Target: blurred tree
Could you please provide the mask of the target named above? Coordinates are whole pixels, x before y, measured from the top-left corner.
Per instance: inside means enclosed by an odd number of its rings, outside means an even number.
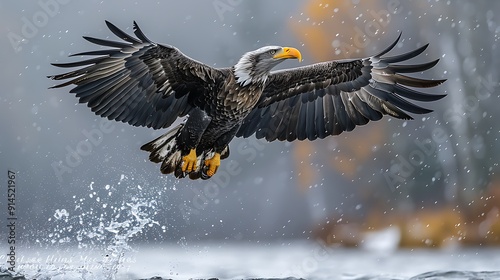
[[[423,208],[441,208],[447,205],[460,206],[460,212],[474,212],[468,205],[480,196],[497,170],[500,151],[495,145],[499,132],[494,123],[500,113],[497,109],[499,81],[498,72],[500,59],[498,55],[498,15],[494,11],[500,10],[500,2],[478,1],[437,1],[433,2],[413,1],[353,1],[345,0],[332,3],[313,1],[305,3],[300,17],[290,19],[290,24],[313,58],[312,62],[370,55],[387,45],[378,40],[390,41],[398,31],[403,31],[402,48],[420,46],[427,42],[432,43],[423,60],[439,57],[443,58],[435,71],[443,70],[442,74],[427,72],[422,74],[450,79],[440,90],[448,89],[449,97],[435,105],[436,112],[409,122],[387,119],[342,135],[315,142],[305,141],[293,146],[300,161],[296,161],[297,168],[304,177],[298,182],[305,188],[323,182],[325,178],[342,177],[351,182],[345,182],[362,203],[366,212],[370,205],[380,207],[380,211],[397,209],[408,212]],[[325,215],[332,215],[340,207],[350,207],[332,203],[325,211]],[[331,175],[329,166],[339,175]],[[324,190],[326,195],[330,194],[327,185]],[[324,164],[325,168],[312,168]]]

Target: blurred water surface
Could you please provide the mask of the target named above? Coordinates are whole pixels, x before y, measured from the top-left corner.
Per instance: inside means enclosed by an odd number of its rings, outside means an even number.
[[[19,271],[29,279],[149,279],[153,277],[161,277],[165,279],[242,279],[269,278],[286,279],[290,277],[314,280],[333,279],[500,279],[500,250],[475,248],[439,250],[425,250],[368,251],[359,249],[327,248],[316,242],[293,242],[264,244],[216,243],[205,242],[188,244],[167,244],[159,246],[135,246],[116,255],[106,250],[84,250],[70,247],[66,248],[23,248],[18,251]]]

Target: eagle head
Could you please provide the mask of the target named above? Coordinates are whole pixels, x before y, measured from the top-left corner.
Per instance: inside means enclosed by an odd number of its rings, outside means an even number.
[[[254,83],[260,83],[264,84],[272,68],[286,59],[295,58],[301,61],[301,53],[296,49],[291,47],[271,46],[265,46],[253,51],[245,53],[234,67],[234,73],[238,83],[243,86],[245,86]]]

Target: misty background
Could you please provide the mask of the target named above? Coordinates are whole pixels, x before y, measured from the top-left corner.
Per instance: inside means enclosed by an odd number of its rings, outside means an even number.
[[[407,232],[415,232],[415,227],[405,228],[403,221],[415,219],[445,232],[445,237],[424,231],[408,246],[438,246],[450,235],[460,244],[465,239],[483,245],[498,244],[500,237],[498,160],[500,151],[496,144],[499,136],[499,66],[500,2],[494,1],[235,1],[101,1],[41,0],[32,2],[0,1],[2,82],[0,101],[0,167],[1,205],[5,210],[7,170],[17,171],[16,191],[19,241],[30,243],[76,242],[75,231],[111,221],[114,211],[132,201],[155,202],[150,215],[155,222],[133,238],[138,242],[185,242],[202,240],[253,241],[266,242],[287,239],[323,239],[328,243],[359,244],[359,237],[347,238],[360,232],[398,225],[402,241]],[[131,126],[97,117],[69,92],[70,88],[47,89],[55,84],[45,76],[62,72],[49,63],[76,61],[67,55],[98,48],[80,36],[115,39],[103,21],[108,20],[128,33],[132,33],[132,21],[136,20],[144,33],[155,42],[174,45],[187,55],[214,67],[233,66],[244,53],[265,45],[293,46],[301,50],[304,62],[287,61],[277,68],[290,68],[327,60],[369,56],[383,50],[402,32],[402,40],[389,55],[402,53],[430,43],[425,53],[411,62],[418,63],[440,58],[440,64],[418,77],[449,80],[444,84],[426,92],[449,94],[445,99],[426,105],[435,112],[406,121],[386,117],[350,132],[314,142],[271,143],[253,138],[232,140],[230,158],[223,161],[218,173],[209,181],[176,180],[173,176],[164,176],[139,147],[165,132]],[[442,220],[452,220],[455,227],[443,228]],[[346,224],[351,226],[346,234],[338,233]],[[437,237],[429,243],[426,234]],[[7,212],[1,209],[2,224]],[[434,215],[439,221],[429,220]]]

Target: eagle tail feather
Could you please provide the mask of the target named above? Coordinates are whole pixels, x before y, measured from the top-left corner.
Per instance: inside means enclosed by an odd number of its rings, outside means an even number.
[[[162,162],[161,168],[161,172],[165,174],[171,173],[175,171],[177,166],[181,163],[182,159],[181,149],[179,147],[177,142],[177,138],[184,124],[180,124],[168,132],[153,140],[143,145],[140,149],[151,153],[150,154],[149,159],[153,162],[158,163]]]

